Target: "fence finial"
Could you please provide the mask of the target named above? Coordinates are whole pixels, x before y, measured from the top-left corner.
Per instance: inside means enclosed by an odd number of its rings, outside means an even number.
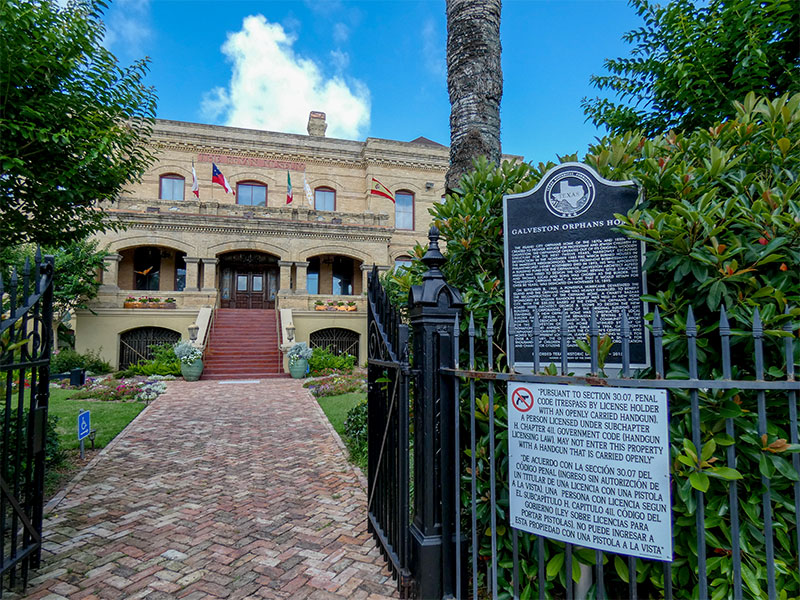
[[[422,276],[422,285],[412,286],[409,295],[409,307],[422,306],[434,306],[454,308],[459,309],[463,307],[463,301],[459,292],[446,282],[440,268],[446,261],[438,247],[439,233],[438,229],[435,225],[430,228],[429,235],[429,246],[427,251],[421,259],[428,269]]]
[[[697,331],[696,323],[692,308],[693,307],[689,306],[688,311],[686,325],[686,333],[687,337],[696,337]]]
[[[724,305],[721,305],[720,311],[719,332],[721,336],[730,336],[731,331],[725,307]]]
[[[439,267],[447,261],[440,251],[438,243],[440,232],[434,224],[430,229],[428,234],[429,242],[428,250],[421,260],[428,268],[428,271],[423,275],[423,279],[443,278]]]
[[[753,338],[759,338],[763,337],[763,326],[759,311],[757,306],[754,311],[753,320]]]

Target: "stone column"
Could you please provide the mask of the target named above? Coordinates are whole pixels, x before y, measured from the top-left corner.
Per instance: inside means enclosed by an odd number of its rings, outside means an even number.
[[[104,265],[105,269],[102,278],[102,284],[105,289],[109,291],[115,291],[119,289],[118,281],[119,271],[119,263],[122,259],[121,254],[110,254],[104,257]]]
[[[308,294],[307,285],[307,268],[310,262],[302,262],[298,261],[294,263],[296,270],[296,276],[295,293],[300,294]]]
[[[280,268],[279,290],[279,294],[287,294],[291,293],[291,268],[294,263],[291,261],[277,261]]]
[[[216,264],[218,263],[218,259],[214,258],[203,258],[202,262],[204,266],[204,271],[201,291],[208,292],[217,292],[216,283]]]
[[[198,291],[199,287],[199,265],[200,259],[195,257],[185,257],[184,260],[186,264],[186,276],[185,291]]]

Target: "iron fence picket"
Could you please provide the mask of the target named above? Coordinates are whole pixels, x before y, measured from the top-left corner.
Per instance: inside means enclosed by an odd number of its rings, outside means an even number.
[[[791,322],[788,320],[783,329],[788,334],[785,338],[784,343],[784,348],[785,364],[787,380],[795,380],[794,357],[793,331]],[[798,394],[793,391],[789,391],[787,395],[790,421],[790,442],[793,444],[798,444],[798,411],[797,406]],[[793,483],[794,495],[795,515],[800,515],[800,480]],[[798,572],[800,572],[800,523],[798,523],[796,529],[796,546],[798,558]],[[800,453],[794,453],[792,456],[792,464],[796,472],[800,474]],[[787,305],[785,312],[787,315],[790,310]]]
[[[0,352],[0,372],[5,393],[2,409],[2,438],[0,464],[0,552],[0,598],[5,587],[14,588],[19,583],[23,591],[27,585],[30,569],[38,567],[41,559],[43,494],[47,416],[49,393],[49,366],[52,338],[52,287],[54,262],[52,257],[43,257],[38,249],[33,264],[26,258],[21,277],[17,269],[12,269],[9,288],[5,289],[3,280],[0,275],[0,301],[7,303],[0,308],[0,331],[3,335],[3,348]]]

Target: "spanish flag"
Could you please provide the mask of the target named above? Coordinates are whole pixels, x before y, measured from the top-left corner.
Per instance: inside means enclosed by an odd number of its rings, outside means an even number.
[[[375,178],[373,176],[370,194],[378,195],[390,199],[394,204],[395,200],[393,195],[388,188]]]

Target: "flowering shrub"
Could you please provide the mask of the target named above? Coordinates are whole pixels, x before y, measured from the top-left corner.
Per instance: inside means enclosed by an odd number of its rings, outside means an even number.
[[[174,380],[175,376],[155,376],[122,379],[118,379],[111,377],[87,378],[85,385],[81,386],[71,398],[78,399],[94,399],[104,401],[123,401],[128,402],[153,400],[166,390],[165,380]],[[62,382],[60,388],[69,387],[68,382]]]
[[[173,350],[177,358],[184,364],[189,365],[202,358],[202,351],[191,343],[186,341],[181,341],[173,345]]]
[[[316,397],[334,396],[352,392],[366,392],[366,382],[363,374],[335,374],[330,376],[317,379],[307,382],[304,386]]]
[[[287,354],[289,359],[289,363],[293,364],[298,361],[303,359],[308,360],[312,357],[313,351],[309,348],[305,342],[300,342],[291,347]]]
[[[312,376],[318,376],[340,371],[349,373],[353,369],[355,362],[355,357],[348,354],[337,355],[326,348],[317,347],[313,349],[313,353],[309,359],[309,371]]]

